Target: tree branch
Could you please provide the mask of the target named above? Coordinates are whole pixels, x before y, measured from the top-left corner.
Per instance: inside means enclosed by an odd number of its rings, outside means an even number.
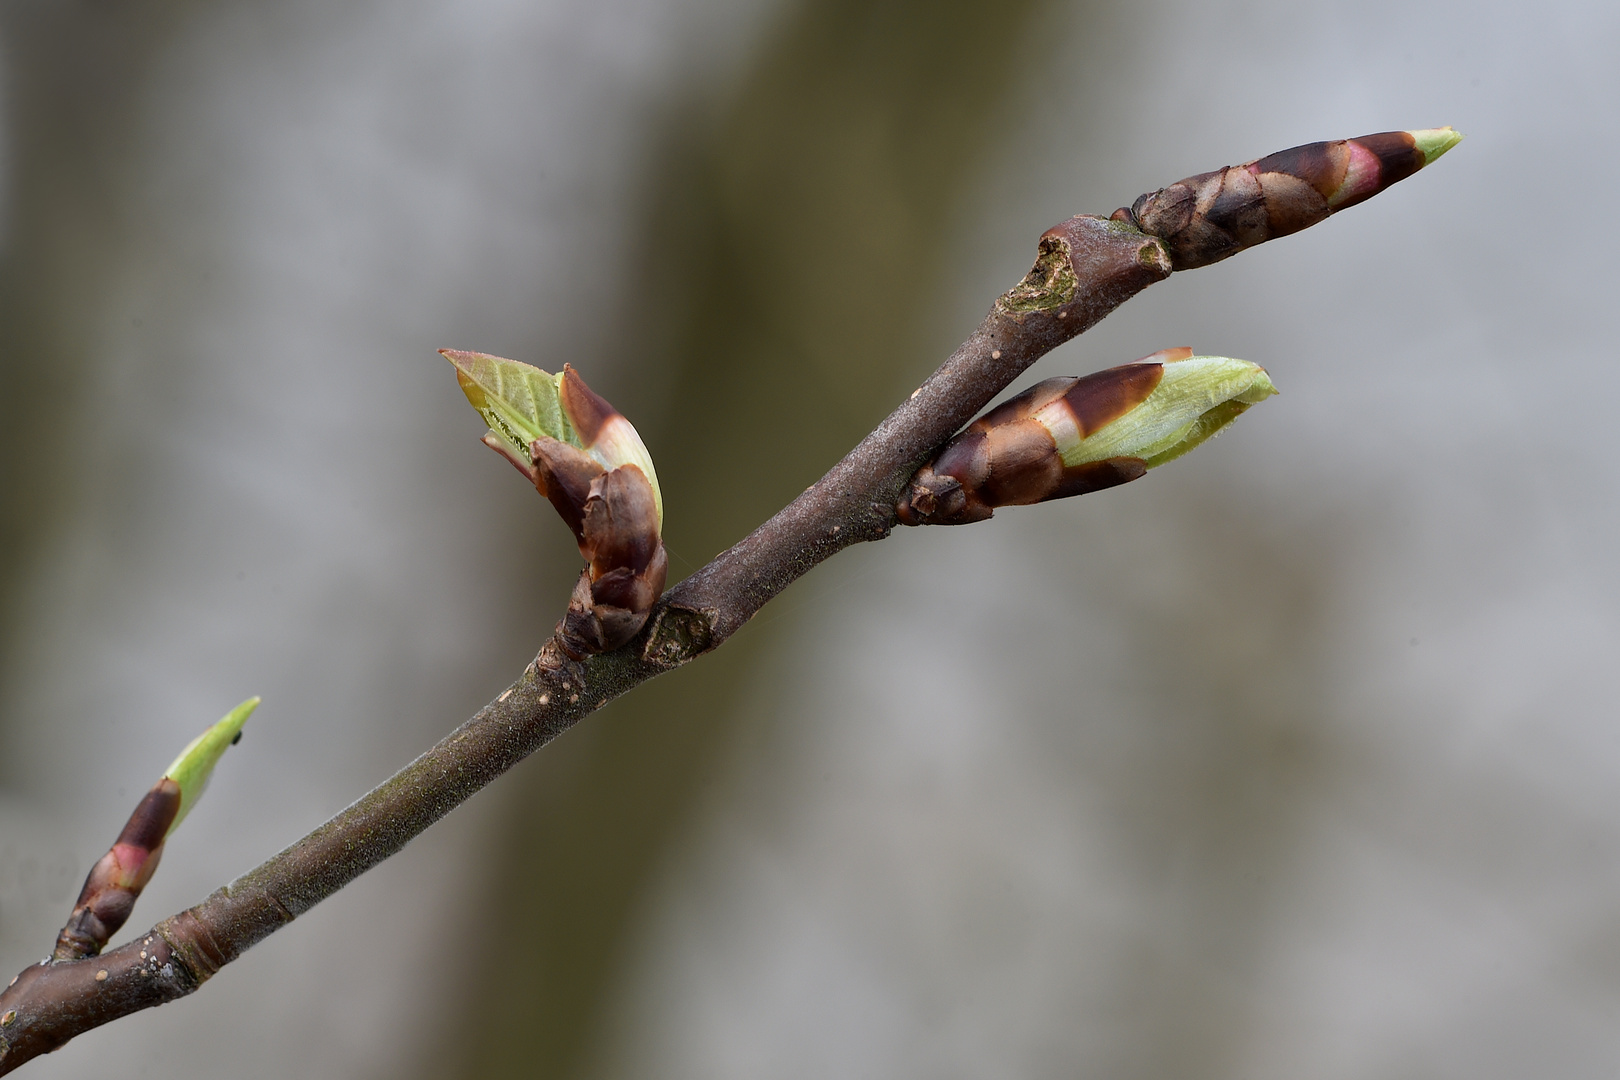
[[[1034,267],[1019,284],[1000,297],[979,327],[916,392],[822,478],[759,528],[666,593],[637,637],[617,651],[573,661],[553,636],[515,684],[427,752],[309,835],[186,911],[163,920],[143,936],[102,956],[45,961],[25,969],[0,996],[0,1074],[120,1016],[188,995],[226,964],[404,846],[449,811],[579,720],[642,682],[717,648],[789,584],[847,545],[886,537],[896,522],[895,501],[916,469],[1038,358],[1096,323],[1136,293],[1178,269],[1204,264],[1311,223],[1396,181],[1443,152],[1403,134],[1389,146],[1357,140],[1306,147],[1182,181],[1106,218],[1077,216],[1043,233]],[[1346,166],[1373,152],[1384,165]]]
[[[100,957],[30,965],[0,996],[0,1074],[120,1016],[185,996],[242,953],[385,859],[473,794],[590,713],[639,684],[719,646],[783,588],[845,546],[887,536],[895,521],[894,501],[916,468],[1035,360],[1104,317],[1136,292],[1171,273],[1165,246],[1127,224],[1078,216],[1043,235],[1038,262],[1025,280],[998,301],[983,323],[916,392],[826,475],[755,532],[666,593],[639,637],[616,652],[574,662],[551,640],[515,684],[450,735],[326,824],[192,908],[162,921],[142,937]]]

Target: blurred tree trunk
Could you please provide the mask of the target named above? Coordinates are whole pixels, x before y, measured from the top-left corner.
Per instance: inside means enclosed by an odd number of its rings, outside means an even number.
[[[648,208],[641,279],[628,293],[636,337],[670,342],[659,372],[638,385],[602,387],[642,428],[657,459],[666,498],[672,577],[688,571],[742,536],[816,478],[892,408],[909,379],[931,368],[925,322],[942,274],[953,204],[994,134],[992,119],[1024,75],[1026,51],[1046,0],[838,0],[802,5],[780,23],[714,129],[693,121],[672,124]],[[477,940],[478,992],[457,1021],[445,1024],[440,1058],[465,1077],[568,1076],[582,1069],[627,958],[625,946],[662,858],[677,843],[743,716],[737,694],[751,666],[773,643],[779,623],[751,627],[716,656],[659,680],[657,688],[619,702],[523,769],[487,906],[468,925],[499,927]]]
[[[126,174],[140,159],[136,121],[153,66],[199,6],[191,0],[155,0],[143,3],[16,3],[0,8],[0,39],[5,41],[7,172],[0,240],[0,323],[7,337],[0,358],[0,575],[0,631],[9,636],[28,632],[15,622],[18,593],[72,497],[74,456],[83,451],[58,437],[68,424],[65,413],[38,403],[68,401],[67,390],[93,360],[96,340],[108,320],[109,286],[127,240]],[[16,783],[25,777],[13,754],[5,753],[5,715],[0,717],[0,782]]]

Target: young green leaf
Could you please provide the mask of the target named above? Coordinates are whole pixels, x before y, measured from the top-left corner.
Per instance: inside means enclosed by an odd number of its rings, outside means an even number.
[[[245,700],[186,746],[165,772],[164,777],[174,781],[180,786],[181,798],[179,810],[165,835],[172,834],[204,791],[215,767],[227,749],[237,741],[244,723],[262,701],[256,696]]]
[[[465,395],[491,429],[484,442],[505,457],[550,498],[549,485],[534,465],[534,444],[547,437],[582,452],[607,471],[626,465],[636,465],[651,485],[661,527],[663,514],[662,497],[651,457],[631,423],[608,402],[592,391],[577,372],[567,365],[555,375],[528,364],[487,354],[442,348],[441,353],[457,368],[458,381]]]
[[[532,442],[544,436],[581,449],[584,445],[564,412],[560,397],[563,375],[549,373],[526,363],[480,353],[445,349],[440,352],[456,367],[458,381],[466,397],[492,430],[527,460]]]
[[[1220,431],[1247,408],[1277,393],[1266,371],[1255,363],[1223,357],[1192,356],[1181,359],[1168,359],[1161,364],[1159,380],[1138,406],[1082,438],[1072,426],[1063,423],[1061,407],[1070,403],[1064,398],[1036,414],[1038,419],[1046,421],[1054,435],[1064,465],[1071,468],[1092,461],[1121,456],[1139,457],[1149,470],[1185,454]]]

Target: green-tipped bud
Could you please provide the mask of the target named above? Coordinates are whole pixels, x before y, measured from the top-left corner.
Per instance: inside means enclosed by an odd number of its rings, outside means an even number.
[[[1085,436],[1071,418],[1074,414],[1069,395],[1041,409],[1035,417],[1053,432],[1063,464],[1070,468],[1111,458],[1132,457],[1143,460],[1145,469],[1152,469],[1190,451],[1223,428],[1249,407],[1277,393],[1265,369],[1248,361],[1212,356],[1190,356],[1161,363],[1161,378],[1141,404]]]
[[[514,464],[553,505],[574,534],[581,553],[589,564],[576,588],[558,638],[575,658],[620,647],[641,629],[663,588],[667,573],[667,554],[660,540],[664,506],[651,457],[631,423],[591,389],[570,365],[555,376],[524,363],[478,353],[440,350],[455,366],[463,393],[491,427],[483,441]]]
[[[546,437],[581,451],[608,472],[625,465],[636,465],[652,487],[661,528],[663,512],[660,489],[650,454],[631,423],[608,402],[593,392],[568,364],[556,375],[522,362],[480,353],[445,349],[440,352],[456,367],[458,382],[468,400],[491,428],[486,442],[509,459],[547,496],[551,496],[534,472],[532,448],[535,442]]]
[[[174,781],[180,788],[179,808],[166,833],[173,833],[204,792],[216,766],[228,748],[239,741],[243,725],[261,703],[262,698],[255,696],[242,702],[186,746],[164,773],[165,778]]]
[[[241,703],[190,743],[140,801],[110,850],[91,868],[70,918],[60,933],[52,957],[63,962],[97,954],[127,920],[138,897],[157,869],[167,838],[197,801],[225,750],[239,739],[243,724],[261,702],[257,696]]]
[[[1132,206],[1115,211],[1114,219],[1128,222],[1167,243],[1175,270],[1195,268],[1224,259],[1248,247],[1301,230],[1378,193],[1436,160],[1463,139],[1460,134],[1448,128],[1387,132],[1351,139],[1302,145],[1246,163],[1193,176],[1138,198]]]
[[[1407,133],[1413,137],[1416,148],[1424,154],[1424,165],[1431,164],[1440,157],[1463,140],[1464,136],[1448,126],[1443,128],[1415,130]]]
[[[1140,361],[1083,377],[1045,380],[976,420],[915,476],[897,505],[897,515],[904,524],[962,524],[989,518],[997,506],[1028,504],[1090,492],[1137,479],[1150,469],[1181,456],[1213,436],[1252,405],[1277,392],[1264,368],[1244,360],[1193,356],[1191,348],[1166,350]]]

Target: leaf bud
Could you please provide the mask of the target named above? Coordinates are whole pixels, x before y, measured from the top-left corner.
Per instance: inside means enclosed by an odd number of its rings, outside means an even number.
[[[1175,270],[1185,270],[1220,261],[1248,247],[1304,229],[1345,208],[1359,203],[1432,163],[1463,138],[1450,127],[1434,129],[1386,132],[1351,139],[1302,145],[1246,163],[1192,176],[1160,190],[1140,196],[1131,207],[1115,211],[1113,219],[1130,222],[1168,245]]]
[[[67,923],[60,932],[52,958],[70,961],[97,954],[130,916],[137,899],[157,869],[167,839],[197,800],[226,749],[238,740],[243,724],[261,702],[256,696],[243,702],[186,746],[156,784],[142,798],[109,851],[91,869]]]
[[[490,425],[483,441],[517,467],[550,502],[573,533],[587,567],[576,586],[558,636],[562,646],[575,658],[619,648],[641,630],[667,578],[667,554],[661,541],[662,499],[651,457],[631,422],[591,389],[570,365],[555,375],[517,361],[476,353],[440,350],[457,368],[458,380],[469,401]]]
[[[1222,357],[1194,356],[1190,347],[1164,350],[1140,361],[1088,375],[1045,380],[988,412],[951,440],[939,454],[916,473],[895,507],[903,524],[963,524],[990,518],[997,506],[1030,504],[1092,492],[1130,481],[1204,443],[1252,405],[1277,392],[1265,370],[1254,363]]]

